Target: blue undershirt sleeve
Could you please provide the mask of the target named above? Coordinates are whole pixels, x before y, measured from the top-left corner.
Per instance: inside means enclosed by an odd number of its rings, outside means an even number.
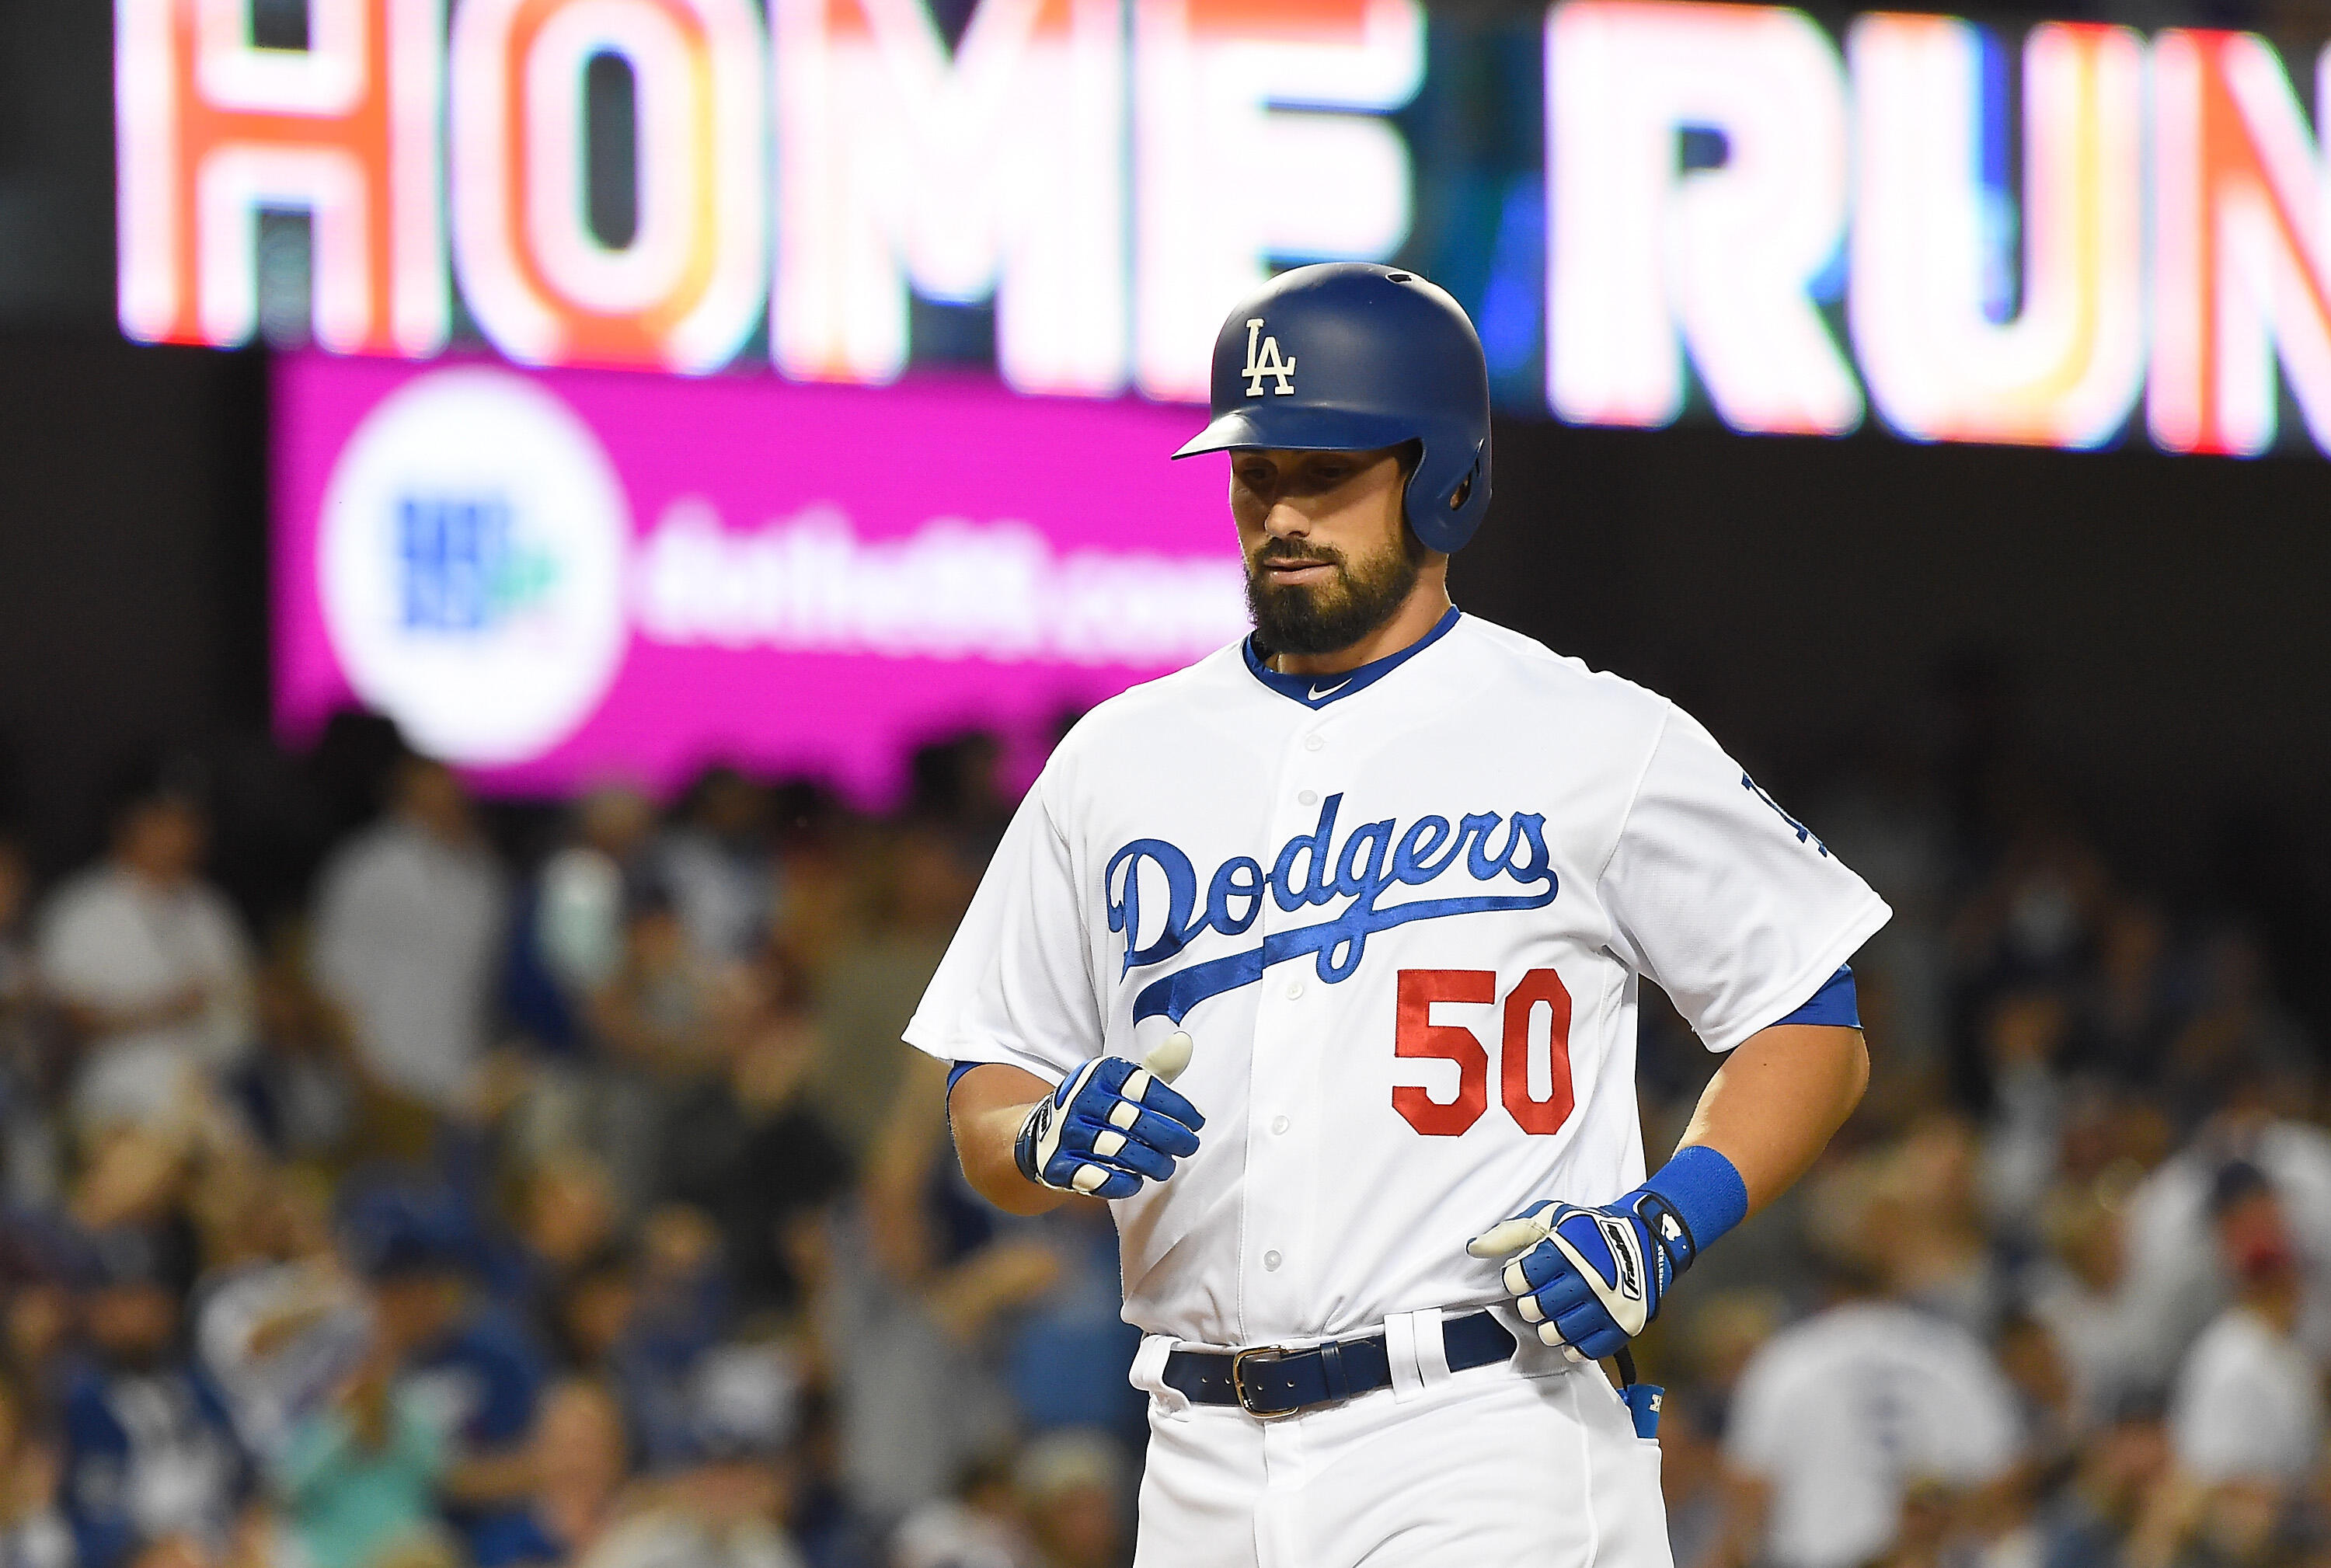
[[[1857,991],[1850,964],[1840,967],[1806,1003],[1789,1014],[1774,1022],[1777,1024],[1806,1024],[1860,1028]]]
[[[1659,1193],[1678,1212],[1691,1233],[1694,1254],[1738,1224],[1746,1214],[1747,1196],[1744,1181],[1729,1160],[1714,1148],[1698,1145],[1679,1149],[1674,1158],[1644,1183],[1644,1189]],[[1850,965],[1841,966],[1808,1002],[1775,1023],[1860,1027],[1856,990]]]

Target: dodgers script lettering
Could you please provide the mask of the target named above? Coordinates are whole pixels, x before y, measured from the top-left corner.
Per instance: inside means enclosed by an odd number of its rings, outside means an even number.
[[[1322,982],[1337,984],[1357,971],[1370,936],[1414,921],[1487,911],[1543,908],[1559,890],[1539,813],[1470,813],[1457,822],[1429,813],[1406,827],[1391,819],[1363,823],[1337,837],[1343,795],[1338,793],[1324,800],[1317,826],[1281,845],[1268,872],[1255,857],[1234,856],[1223,861],[1206,883],[1202,907],[1195,868],[1185,851],[1162,838],[1137,838],[1116,851],[1103,870],[1110,930],[1125,934],[1122,974],[1168,962],[1206,931],[1236,938],[1255,926],[1267,896],[1284,914],[1347,899],[1338,912],[1317,923],[1270,932],[1252,947],[1185,966],[1149,983],[1135,996],[1135,1020],[1163,1014],[1177,1022],[1204,999],[1260,981],[1269,965],[1312,953]],[[1523,889],[1382,902],[1394,887],[1425,887],[1460,867],[1477,884],[1507,880]],[[1166,907],[1155,936],[1144,943],[1145,870],[1151,898],[1163,887]]]

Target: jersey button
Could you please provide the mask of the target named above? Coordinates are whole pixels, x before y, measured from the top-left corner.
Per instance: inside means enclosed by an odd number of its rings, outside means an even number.
[[[1290,1126],[1289,1118],[1282,1115],[1274,1118],[1270,1124],[1270,1131],[1275,1135],[1283,1135],[1288,1132]]]
[[[1280,1268],[1283,1260],[1281,1254],[1276,1250],[1270,1250],[1264,1254],[1263,1262],[1267,1270],[1275,1271]]]
[[[1316,791],[1307,789],[1300,792],[1298,797],[1299,804],[1307,807],[1314,805],[1318,803],[1318,797]]]
[[[1317,752],[1324,748],[1325,743],[1324,737],[1315,733],[1305,736],[1303,743],[1306,750]]]
[[[1298,979],[1289,983],[1286,991],[1287,997],[1290,1000],[1299,999],[1304,993],[1305,986],[1303,980]]]

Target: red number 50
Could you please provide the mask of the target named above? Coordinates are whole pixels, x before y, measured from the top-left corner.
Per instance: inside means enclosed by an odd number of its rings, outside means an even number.
[[[1394,1053],[1397,1058],[1447,1060],[1459,1066],[1459,1088],[1453,1099],[1440,1103],[1419,1086],[1394,1086],[1393,1107],[1420,1135],[1458,1136],[1474,1126],[1488,1108],[1489,1054],[1470,1028],[1432,1022],[1431,1007],[1436,1002],[1485,1004],[1496,1000],[1495,972],[1466,970],[1403,970],[1398,973]],[[1529,972],[1505,999],[1500,1060],[1500,1098],[1508,1113],[1526,1133],[1546,1136],[1559,1131],[1575,1107],[1568,1046],[1572,1011],[1571,996],[1556,971],[1539,968]],[[1546,1098],[1534,1098],[1530,1092],[1531,1029],[1535,1012],[1541,1003],[1548,1006]]]

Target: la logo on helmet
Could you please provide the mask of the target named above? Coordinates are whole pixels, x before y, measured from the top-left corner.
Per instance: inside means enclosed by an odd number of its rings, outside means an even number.
[[[1293,395],[1296,360],[1292,356],[1282,357],[1275,337],[1262,337],[1263,318],[1247,319],[1248,344],[1247,357],[1243,371],[1248,379],[1246,394],[1251,397],[1262,395],[1262,381],[1267,377],[1276,378],[1276,394]]]

